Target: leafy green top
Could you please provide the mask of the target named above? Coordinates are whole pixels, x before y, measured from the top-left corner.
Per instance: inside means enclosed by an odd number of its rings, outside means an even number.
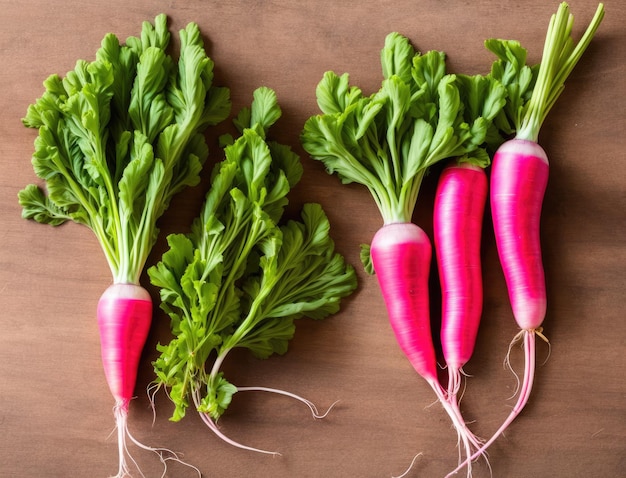
[[[46,181],[48,194],[33,183],[18,193],[24,217],[56,226],[70,220],[90,227],[99,240],[116,282],[137,283],[157,235],[156,221],[167,208],[173,195],[199,182],[199,173],[208,155],[208,149],[203,134],[207,126],[222,122],[230,112],[229,89],[212,86],[214,63],[206,54],[198,26],[193,22],[180,32],[180,55],[177,63],[166,51],[170,40],[166,16],[161,13],[153,24],[144,21],[140,37],[129,37],[123,46],[113,34],[106,34],[93,62],[80,60],[64,79],[52,74],[44,83],[45,92],[28,110],[23,121],[25,125],[39,130],[32,161],[36,176]]]
[[[571,35],[573,26],[573,17],[570,13],[568,4],[564,2],[559,5],[557,12],[551,17],[547,33],[537,79],[533,92],[521,121],[517,126],[517,138],[537,141],[541,126],[547,115],[563,90],[565,81],[579,60],[591,41],[604,16],[604,8],[602,3],[599,4],[593,18],[579,42],[575,46]]]
[[[161,307],[169,314],[174,337],[168,345],[159,345],[160,356],[154,363],[157,385],[171,388],[168,395],[176,406],[172,420],[183,418],[192,396],[198,410],[216,419],[223,413],[237,389],[225,380],[220,369],[225,356],[235,347],[247,348],[257,357],[265,358],[274,353],[284,353],[294,332],[294,320],[303,316],[319,320],[338,311],[341,298],[350,294],[356,287],[355,272],[334,249],[327,218],[319,204],[305,204],[301,221],[292,220],[279,226],[289,191],[300,179],[302,168],[297,155],[288,147],[266,139],[267,129],[282,115],[274,92],[266,87],[255,90],[251,108],[243,110],[234,121],[241,134],[236,140],[226,136],[225,159],[215,166],[205,204],[189,235],[175,234],[168,236],[169,249],[158,264],[147,270],[153,285],[160,287]]]
[[[489,76],[500,83],[506,90],[506,100],[504,106],[492,121],[492,129],[488,137],[489,148],[494,152],[502,142],[516,132],[526,111],[533,89],[536,80],[538,65],[531,66],[527,65],[527,50],[521,46],[519,42],[514,40],[487,39],[484,46],[490,51],[495,54],[497,58],[492,64]]]
[[[505,92],[502,85],[490,78],[462,76],[446,74],[445,56],[442,52],[430,51],[423,55],[415,51],[406,38],[395,32],[387,35],[381,55],[383,78],[380,90],[369,96],[364,96],[359,88],[349,85],[349,76],[326,72],[316,91],[318,104],[322,113],[307,119],[301,138],[304,149],[315,159],[322,161],[330,173],[336,172],[344,183],[357,182],[367,187],[375,200],[385,223],[410,222],[423,176],[429,167],[443,159],[465,155],[473,152],[486,141],[491,122],[503,106]],[[479,163],[489,159],[485,154],[478,154]]]

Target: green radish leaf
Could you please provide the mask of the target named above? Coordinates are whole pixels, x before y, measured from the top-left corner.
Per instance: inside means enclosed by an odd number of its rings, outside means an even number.
[[[28,109],[23,124],[39,130],[32,162],[35,174],[46,182],[47,198],[29,186],[18,196],[25,217],[56,225],[66,220],[72,220],[92,228],[104,251],[116,283],[137,283],[159,232],[155,223],[168,207],[172,197],[186,187],[198,184],[200,172],[209,152],[203,134],[208,126],[222,122],[230,113],[229,89],[213,86],[213,62],[206,54],[198,26],[190,22],[180,33],[180,50],[177,60],[167,51],[170,39],[166,16],[161,13],[152,23],[144,21],[140,37],[129,37],[123,46],[112,32],[104,36],[94,61],[77,60],[75,68],[62,77],[51,74],[44,83],[45,92]]]
[[[280,116],[275,94],[264,88],[255,92],[253,105],[235,118],[235,128],[242,131],[237,138],[230,137],[225,142],[224,159],[214,167],[209,191],[199,216],[194,220],[189,234],[168,236],[169,249],[160,262],[147,271],[152,283],[161,289],[162,309],[170,315],[173,338],[169,345],[159,347],[161,355],[154,363],[158,386],[178,386],[177,395],[170,395],[176,406],[174,419],[180,419],[188,405],[189,395],[202,391],[198,411],[216,419],[225,411],[237,389],[224,379],[221,364],[233,348],[247,348],[255,357],[266,358],[275,353],[285,353],[295,330],[295,319],[303,317],[322,318],[338,311],[340,299],[350,294],[356,286],[356,277],[352,268],[334,250],[328,220],[319,205],[304,205],[301,221],[281,222],[289,191],[300,180],[302,169],[299,158],[289,147],[266,139],[268,129]]]

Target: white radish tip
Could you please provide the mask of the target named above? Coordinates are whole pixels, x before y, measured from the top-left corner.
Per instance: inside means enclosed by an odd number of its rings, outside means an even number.
[[[128,283],[114,283],[105,290],[101,297],[103,299],[133,299],[151,301],[153,301],[148,291],[140,285]]]
[[[543,160],[547,164],[549,163],[547,155],[544,149],[537,142],[525,139],[517,138],[505,142],[498,148],[498,152],[503,153],[510,153],[517,154],[532,155]]]

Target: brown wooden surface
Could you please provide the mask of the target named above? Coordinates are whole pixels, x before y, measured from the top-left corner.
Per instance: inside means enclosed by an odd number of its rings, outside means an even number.
[[[162,393],[157,396],[155,425],[144,389],[154,376],[151,367],[157,340],[168,340],[168,320],[158,308],[141,364],[136,399],[131,406],[131,431],[143,442],[180,451],[208,477],[387,477],[402,473],[416,452],[424,453],[409,477],[441,477],[456,464],[455,435],[428,386],[414,373],[394,342],[375,280],[360,271],[357,245],[369,241],[381,222],[371,198],[361,186],[343,186],[303,153],[297,139],[306,117],[317,112],[314,90],[324,71],[349,72],[353,82],[369,94],[380,86],[379,54],[387,32],[403,32],[420,50],[439,49],[447,52],[451,72],[486,73],[492,59],[481,44],[488,36],[521,40],[534,63],[539,59],[547,22],[558,3],[539,0],[518,2],[496,1],[236,1],[0,1],[0,477],[106,477],[116,470],[117,449],[113,435],[112,402],[101,368],[95,314],[96,301],[112,279],[93,233],[73,223],[56,229],[23,220],[16,200],[17,190],[36,180],[30,162],[36,132],[21,125],[27,106],[43,92],[42,81],[51,73],[65,74],[79,58],[92,59],[105,32],[115,32],[120,39],[139,33],[141,22],[167,12],[174,35],[190,20],[199,24],[216,67],[217,83],[231,87],[235,111],[249,103],[252,90],[263,84],[276,89],[284,114],[272,133],[302,154],[306,175],[291,196],[294,211],[305,201],[320,201],[328,213],[337,247],[359,271],[360,287],[339,314],[323,322],[301,321],[287,355],[260,362],[246,354],[235,354],[227,360],[226,373],[234,384],[283,388],[302,395],[325,407],[338,399],[342,401],[324,421],[314,421],[303,406],[282,397],[240,392],[219,424],[227,435],[250,445],[280,451],[283,457],[273,458],[235,449],[218,440],[192,412],[180,423],[168,422],[171,405]],[[626,198],[625,143],[626,8],[620,0],[607,0],[605,21],[543,128],[540,139],[551,160],[552,170],[543,213],[542,232],[549,299],[545,333],[551,339],[551,356],[536,372],[536,385],[526,411],[489,451],[494,478],[626,476],[625,333]],[[509,341],[516,334],[489,224],[486,218],[484,245],[485,310],[474,358],[466,367],[469,378],[462,408],[478,435],[489,436],[509,411],[516,379],[502,365]],[[208,182],[179,196],[161,221],[162,235],[148,263],[156,262],[164,250],[165,233],[185,231],[199,209]],[[420,196],[415,219],[430,233],[433,180],[430,176]],[[598,4],[591,0],[571,1],[579,34]],[[131,448],[147,477],[159,477],[162,470],[155,455]],[[211,162],[220,158],[215,131],[210,131]],[[181,466],[171,465],[168,477],[196,476]],[[482,461],[475,468],[475,478],[491,476]],[[521,350],[512,351],[514,367],[520,371]],[[549,355],[543,342],[538,349],[539,364]]]

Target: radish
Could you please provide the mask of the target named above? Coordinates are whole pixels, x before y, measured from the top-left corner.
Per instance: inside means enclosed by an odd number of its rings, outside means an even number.
[[[430,323],[429,296],[428,286],[432,249],[430,240],[425,232],[416,224],[405,222],[386,224],[377,231],[372,240],[370,252],[372,262],[389,316],[389,321],[399,346],[417,373],[427,381],[452,421],[467,456],[471,456],[472,448],[481,446],[478,439],[467,429],[456,403],[450,400],[438,379],[438,370]]]
[[[359,88],[349,85],[349,76],[327,72],[316,89],[318,104],[323,114],[308,118],[302,134],[302,146],[314,159],[322,161],[330,173],[336,172],[344,183],[355,182],[367,187],[377,205],[384,223],[373,237],[371,246],[363,246],[362,257],[367,270],[375,272],[388,313],[390,325],[400,347],[417,373],[428,382],[451,419],[467,456],[479,443],[465,425],[457,408],[450,403],[437,377],[437,366],[430,324],[428,280],[432,250],[430,240],[424,231],[411,221],[421,183],[428,169],[441,160],[473,152],[484,142],[490,122],[480,115],[466,118],[456,76],[445,72],[445,55],[440,52],[417,53],[406,38],[397,33],[387,35],[381,58],[384,79],[380,91],[365,97]]]
[[[484,169],[468,162],[455,162],[444,169],[439,179],[434,206],[434,237],[437,254],[437,261],[442,291],[442,313],[441,342],[448,373],[448,395],[450,400],[455,401],[461,385],[461,369],[472,356],[482,312],[483,298],[482,273],[480,251],[484,209],[487,195],[487,177]]]
[[[133,438],[128,429],[127,422],[130,402],[134,395],[138,364],[150,328],[152,317],[152,300],[148,291],[139,285],[117,283],[108,287],[102,295],[98,303],[97,316],[101,342],[101,356],[106,379],[115,401],[114,412],[118,435],[119,461],[118,476],[122,477],[131,474],[124,458],[127,452],[126,437],[142,448],[158,452],[162,450],[147,447]]]
[[[545,339],[542,333],[542,325],[545,317],[547,300],[539,234],[541,209],[549,173],[548,159],[544,149],[537,143],[540,128],[546,116],[563,89],[565,81],[589,44],[604,16],[603,4],[599,4],[593,19],[575,48],[571,33],[574,22],[567,3],[561,3],[556,13],[551,17],[536,83],[515,137],[501,145],[494,157],[490,181],[490,200],[496,244],[508,291],[514,318],[521,329],[512,342],[523,341],[525,360],[525,368],[517,402],[498,430],[470,457],[449,475],[456,473],[463,466],[479,456],[504,432],[524,408],[529,398],[533,384],[535,368],[535,343],[537,335]]]
[[[433,228],[438,272],[441,286],[442,302],[440,340],[448,374],[446,397],[449,406],[457,416],[461,417],[459,392],[461,388],[462,368],[470,359],[474,349],[482,312],[483,290],[480,252],[483,215],[487,194],[487,177],[484,169],[489,163],[488,149],[501,142],[500,136],[490,132],[485,136],[483,145],[472,152],[454,160],[444,168],[439,177],[435,198],[433,218]],[[464,107],[464,114],[469,122],[473,118],[482,118],[493,131],[492,123],[506,104],[506,90],[503,84],[492,77],[456,75]],[[468,443],[480,447],[480,440],[467,431]],[[468,476],[472,472],[468,466]]]
[[[480,250],[484,208],[487,194],[487,177],[483,167],[468,161],[455,161],[443,169],[438,182],[433,214],[435,247],[442,295],[442,309],[440,338],[448,375],[446,398],[449,407],[463,424],[459,394],[461,386],[462,368],[470,359],[473,353],[481,317],[483,297]],[[480,449],[481,441],[467,430],[468,444]],[[471,456],[473,452],[466,447],[466,456]],[[471,476],[471,466],[468,466],[468,476]]]
[[[487,149],[496,148],[502,141],[500,136],[489,131],[483,145],[471,153],[456,159],[444,168],[439,178],[434,202],[433,226],[437,263],[442,293],[441,342],[448,373],[447,398],[454,406],[458,406],[458,394],[461,384],[462,368],[471,358],[474,348],[482,311],[482,277],[480,252],[483,216],[487,194],[487,178],[485,170],[490,161]],[[507,90],[500,81],[490,76],[473,75],[456,75],[464,104],[464,113],[468,120],[479,116],[488,122],[490,130],[494,129],[492,123],[501,113],[506,103]]]
[[[426,233],[419,227],[412,223],[405,222],[387,224],[378,230],[372,239],[371,248],[372,263],[391,321],[391,326],[400,347],[417,373],[425,379],[434,389],[439,390],[435,352],[431,335],[428,285],[431,256],[431,243]]]
[[[71,220],[93,230],[113,275],[113,284],[105,290],[98,303],[97,316],[101,340],[101,353],[106,378],[115,402],[114,412],[118,435],[118,478],[129,476],[127,437],[138,447],[158,453],[165,468],[168,460],[181,460],[169,450],[144,446],[130,435],[127,422],[130,402],[134,395],[138,364],[152,320],[152,301],[149,293],[138,283],[158,234],[156,223],[176,193],[200,182],[199,173],[209,154],[203,131],[225,119],[230,111],[229,89],[212,86],[213,62],[206,54],[197,23],[190,23],[181,31],[178,63],[166,53],[170,39],[166,15],[156,16],[154,24],[143,22],[141,37],[129,37],[123,46],[112,33],[105,36],[93,62],[80,60],[64,79],[52,74],[44,83],[45,93],[27,109],[24,125],[39,130],[32,162],[36,175],[46,182],[47,195],[39,186],[31,184],[18,193],[23,217],[56,226]]]
[[[134,394],[138,363],[150,328],[152,317],[152,299],[147,290],[137,284],[119,284],[110,285],[102,295],[98,303],[97,316],[100,334],[102,359],[106,378],[113,396],[116,400],[116,408],[122,413],[127,413],[129,404]]]

